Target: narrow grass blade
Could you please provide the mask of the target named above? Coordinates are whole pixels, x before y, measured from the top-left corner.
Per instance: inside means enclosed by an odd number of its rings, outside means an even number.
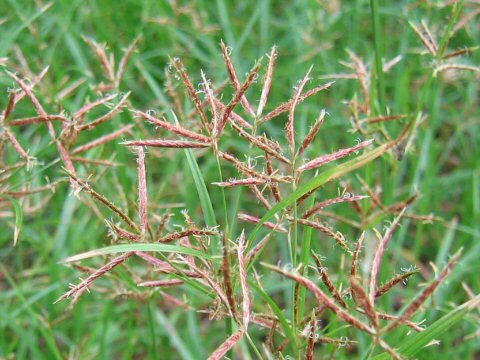
[[[300,274],[304,276],[308,276],[308,272],[309,258],[311,250],[311,243],[313,228],[308,226],[303,229],[302,243],[301,248],[300,262],[303,266],[304,271]],[[302,319],[304,315],[304,309],[306,293],[306,287],[299,287],[298,304],[298,319]],[[312,208],[315,202],[315,196],[313,193],[308,200],[307,208]]]
[[[60,263],[67,263],[107,254],[111,254],[128,252],[132,251],[155,252],[177,253],[187,255],[189,255],[211,260],[211,256],[202,252],[196,250],[181,246],[166,244],[150,243],[140,244],[137,243],[133,244],[124,244],[105,247],[75,255],[67,258],[60,261]]]
[[[285,335],[289,340],[290,345],[297,353],[296,344],[296,339],[294,331],[290,326],[283,312],[268,294],[256,284],[252,281],[248,281],[248,285],[268,304],[280,323],[280,325]]]
[[[212,228],[217,226],[216,219],[211,200],[205,184],[205,182],[194,155],[191,149],[185,149],[185,157],[186,155],[188,165],[192,174],[196,189],[198,193],[201,207],[205,218],[205,222],[207,226]]]

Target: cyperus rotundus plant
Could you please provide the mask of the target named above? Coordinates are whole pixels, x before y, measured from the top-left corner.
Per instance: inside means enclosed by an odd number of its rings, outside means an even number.
[[[375,193],[363,182],[366,195],[353,194],[350,189],[333,198],[316,200],[316,192],[326,184],[358,168],[380,156],[385,156],[407,137],[408,126],[397,139],[382,143],[382,132],[370,133],[369,138],[327,154],[316,154],[314,158],[307,160],[304,155],[308,153],[328,114],[323,109],[304,138],[299,139],[295,131],[295,109],[308,98],[331,87],[332,83],[321,84],[308,89],[312,68],[296,86],[289,100],[264,113],[273,79],[277,50],[274,46],[267,57],[268,63],[256,110],[249,101],[253,94],[247,92],[259,77],[260,63],[256,63],[241,83],[230,59],[230,49],[222,43],[221,49],[232,87],[231,97],[225,101],[222,87],[217,89],[202,71],[200,85],[196,89],[180,59],[172,58],[168,66],[169,75],[181,83],[195,110],[192,114],[185,114],[181,105],[183,94],[173,87],[171,78],[169,91],[175,105],[169,114],[158,116],[149,111],[129,109],[132,119],[144,121],[166,132],[169,137],[126,140],[120,143],[133,149],[138,162],[138,222],[133,219],[78,176],[68,161],[69,157],[130,132],[132,125],[64,153],[65,169],[79,197],[84,191],[100,204],[107,207],[120,222],[106,221],[115,243],[124,243],[67,258],[64,262],[71,263],[97,255],[121,253],[97,270],[84,269],[89,275],[57,300],[69,298],[75,303],[98,279],[133,256],[144,261],[144,268],[149,268],[155,272],[142,270],[136,275],[139,295],[146,289],[156,289],[176,306],[194,308],[209,315],[211,319],[226,319],[230,334],[211,355],[211,359],[220,359],[244,337],[258,356],[300,356],[303,352],[306,358],[314,358],[314,343],[329,343],[338,346],[355,346],[355,331],[365,332],[394,358],[402,357],[381,336],[401,325],[417,331],[424,329],[410,319],[448,273],[459,255],[454,256],[437,278],[397,315],[385,313],[376,300],[415,273],[416,269],[394,277],[383,285],[377,283],[378,273],[386,246],[403,216],[409,201],[393,206],[398,215],[382,237],[377,231],[378,245],[367,278],[359,272],[362,245],[366,238],[364,232],[354,244],[326,221],[329,215],[318,216],[324,208],[339,203],[350,203],[361,213],[359,202],[369,197],[375,204]],[[157,215],[147,210],[152,207],[147,196],[147,182],[145,158],[150,155],[143,148],[173,148],[184,153],[194,174],[204,218],[208,221],[195,221],[184,211],[184,222],[177,231],[173,231],[166,218],[153,228]],[[199,149],[201,158],[211,156],[218,163],[219,181],[212,183],[227,192],[238,187],[245,187],[257,201],[258,207],[235,211],[244,228],[235,235],[232,231],[236,220],[230,218],[225,203],[223,217],[211,213],[212,207],[192,149]],[[331,272],[322,263],[322,257],[311,250],[312,241],[330,242],[337,245],[331,250],[352,261],[348,287],[343,289]],[[289,314],[284,314],[262,284],[262,276],[272,276],[270,270],[292,280],[292,288]],[[287,241],[290,262],[282,267],[269,265],[280,258],[258,260],[274,241]],[[285,113],[284,139],[275,140],[261,132],[265,123],[280,117]],[[317,325],[333,318],[345,323],[340,334],[330,336]],[[249,152],[244,159],[229,148],[229,142],[234,136],[245,140]],[[125,96],[110,113],[85,125],[74,123],[73,132],[87,130],[100,124],[114,111],[125,104]],[[206,299],[184,302],[178,298],[183,286],[199,291]],[[29,122],[49,122],[58,119],[41,111],[40,105],[35,105],[40,117],[34,120],[13,120],[11,124],[25,125]],[[252,326],[262,329],[268,340],[262,341],[249,333]],[[112,100],[110,96],[78,111],[82,115],[91,107]],[[35,98],[20,79],[14,78],[35,104]],[[237,172],[237,178],[224,179],[222,173],[231,172],[232,166]],[[344,158],[349,159],[334,167],[329,163]],[[179,288],[173,295],[166,292],[171,287]],[[107,72],[106,56],[100,56]],[[381,211],[391,212],[378,202]]]
[[[200,84],[195,86],[181,60],[173,57],[167,67],[167,92],[172,98],[172,108],[160,113],[135,109],[128,102],[129,92],[121,95],[116,103],[110,103],[117,94],[108,94],[83,106],[72,114],[48,114],[31,89],[44,75],[44,71],[29,84],[13,73],[7,73],[21,89],[11,92],[8,104],[2,115],[3,136],[29,167],[33,161],[8,128],[45,123],[56,146],[75,195],[82,199],[84,193],[109,210],[117,221],[105,219],[114,245],[66,258],[63,263],[74,263],[97,255],[108,255],[106,263],[97,270],[75,265],[88,275],[57,300],[70,299],[72,305],[101,278],[119,266],[127,266],[128,259],[136,258],[142,261],[141,266],[128,266],[138,288],[128,296],[148,297],[157,294],[168,300],[172,306],[195,310],[207,314],[210,320],[225,319],[227,330],[224,341],[211,354],[210,359],[220,359],[244,338],[257,356],[297,357],[314,358],[315,343],[333,344],[335,351],[342,346],[355,347],[358,331],[367,334],[374,346],[381,346],[392,358],[402,358],[401,354],[384,340],[385,335],[400,326],[421,332],[424,328],[411,319],[450,271],[459,255],[454,255],[437,277],[396,315],[384,311],[379,299],[418,271],[413,269],[394,275],[382,285],[378,283],[379,271],[386,248],[402,218],[424,221],[433,218],[407,213],[406,207],[416,199],[416,194],[399,203],[385,206],[362,178],[358,178],[365,195],[354,194],[350,183],[344,183],[344,190],[335,197],[316,196],[327,184],[382,156],[398,157],[399,147],[410,139],[415,129],[407,124],[396,138],[390,136],[384,127],[369,127],[382,122],[403,119],[405,115],[370,116],[367,67],[351,52],[350,57],[365,98],[361,105],[352,100],[354,127],[364,138],[326,154],[319,154],[314,144],[328,113],[320,108],[310,128],[302,139],[296,133],[296,109],[303,101],[330,88],[333,82],[310,87],[312,69],[295,85],[291,98],[267,112],[268,96],[272,90],[277,49],[274,45],[269,55],[256,108],[251,104],[260,74],[260,62],[254,64],[242,83],[230,59],[231,49],[221,42],[221,50],[231,85],[231,91],[213,81],[202,71]],[[137,220],[97,190],[75,170],[75,162],[112,166],[108,160],[81,158],[77,155],[128,134],[133,137],[119,144],[132,149],[136,156],[138,189]],[[170,159],[172,149],[186,158],[199,196],[201,215],[181,212],[185,222],[170,224],[170,213],[156,214],[154,200],[147,196],[147,159]],[[116,72],[110,59],[100,45],[87,39],[89,45],[97,56],[107,81],[98,86],[99,93],[118,88],[128,59],[136,43],[129,47]],[[116,116],[127,106],[133,123],[81,145],[74,146],[79,133],[92,130]],[[211,183],[222,191],[223,204],[212,204],[197,160],[209,158],[218,164],[218,181]],[[323,265],[324,257],[312,250],[315,241],[332,256],[350,264],[349,276],[343,278]],[[257,204],[229,213],[226,200],[228,193],[240,187],[246,189]],[[290,298],[281,300],[265,286],[263,279],[279,274],[282,285],[291,279]],[[37,113],[36,117],[8,120],[13,108],[26,95]],[[349,203],[361,221],[355,221],[323,209],[338,203]],[[284,121],[283,138],[275,139],[268,135],[267,122]],[[368,271],[361,271],[362,247],[367,240],[375,250],[373,259],[365,260]],[[332,225],[334,221],[346,224],[357,232],[358,240],[353,242]],[[395,217],[383,235],[372,227],[378,219],[389,215]],[[110,111],[86,123],[88,112],[104,103],[110,106]],[[274,243],[288,243],[288,262],[282,266]],[[43,188],[14,193],[1,188],[3,196],[18,197],[53,188],[55,183]],[[148,136],[151,125],[164,133],[166,137]],[[185,93],[194,110],[188,114],[183,106]],[[182,299],[182,294],[201,294],[197,299]],[[138,128],[149,138],[143,141],[133,129]],[[57,137],[53,122],[59,122],[63,128]],[[343,324],[333,331],[328,327],[337,321]],[[224,178],[224,174],[236,171],[236,178]],[[366,212],[362,202],[369,200],[370,205]],[[360,121],[357,116],[359,112],[368,117]],[[347,158],[338,166],[331,162]],[[185,91],[175,88],[179,82]],[[243,157],[241,148],[249,151]],[[240,139],[245,146],[237,146]]]

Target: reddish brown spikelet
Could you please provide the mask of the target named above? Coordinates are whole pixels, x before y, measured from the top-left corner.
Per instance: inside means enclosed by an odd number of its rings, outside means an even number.
[[[396,120],[403,119],[407,116],[405,115],[389,115],[387,116],[378,116],[370,118],[368,118],[365,122],[369,124],[373,124],[378,123],[392,121]]]
[[[241,212],[237,215],[239,219],[253,224],[257,224],[260,220],[260,219],[254,216],[250,215]],[[266,222],[262,225],[267,228],[280,232],[285,233],[288,231],[287,230],[279,224],[275,224],[270,222]]]
[[[247,277],[246,270],[247,264],[244,253],[246,244],[245,239],[244,231],[242,231],[239,240],[237,251],[239,266],[239,274],[243,300],[242,303],[242,313],[243,327],[244,331],[247,331],[248,326],[250,319],[250,300],[249,291],[247,283]]]
[[[169,287],[181,285],[183,284],[183,281],[179,279],[169,279],[167,280],[148,281],[139,283],[138,282],[137,286],[142,287]]]
[[[480,48],[477,46],[474,47],[469,47],[456,50],[450,52],[441,57],[443,60],[463,55],[469,55]],[[480,13],[480,8],[479,11]]]
[[[171,265],[167,262],[158,259],[148,254],[143,252],[137,251],[136,255],[140,257],[145,261],[150,264],[154,265],[154,270],[158,272],[170,274],[180,274],[187,277],[192,278],[197,278],[202,277],[195,272],[191,271],[183,271],[179,269],[176,269]]]
[[[207,79],[202,69],[201,72],[201,76],[202,78],[205,95],[210,106],[211,115],[212,119],[212,128],[216,128],[217,126],[218,119],[217,108],[215,104],[215,95],[211,88],[210,87],[210,83]]]
[[[230,115],[234,108],[238,103],[241,99],[241,98],[252,83],[257,75],[260,64],[256,64],[251,70],[249,74],[244,82],[235,92],[230,102],[227,104],[222,112],[218,126],[215,130],[216,132],[216,136],[219,137],[223,131],[223,130]]]
[[[218,360],[222,359],[225,354],[240,340],[243,335],[243,330],[241,327],[238,331],[233,334],[223,343],[208,357],[208,360]]]
[[[15,106],[15,102],[16,92],[14,91],[10,91],[9,93],[9,97],[7,105],[4,109],[2,115],[2,116],[4,123],[6,123],[10,114],[13,110]]]
[[[429,39],[427,35],[422,32],[416,25],[411,22],[409,22],[410,25],[416,34],[430,53],[435,56],[436,54],[437,49],[435,48],[434,44],[431,43],[431,39]]]
[[[365,232],[362,232],[362,233],[356,244],[353,254],[352,258],[351,267],[350,273],[351,277],[355,277],[357,275],[358,267],[358,262],[359,256],[363,242],[365,238]]]
[[[134,111],[133,114],[139,116],[153,124],[157,126],[167,130],[178,135],[192,139],[200,142],[209,143],[210,139],[204,135],[193,132],[183,128],[182,126],[174,125],[166,121],[162,120],[143,112],[139,111]]]
[[[65,168],[69,170],[71,173],[75,173],[75,168],[74,170],[73,164],[69,155],[60,141],[56,141],[57,148],[59,153],[62,160],[65,165]],[[47,124],[51,125],[50,123]]]
[[[307,349],[306,347],[305,355],[305,359],[308,360],[313,360],[314,358],[314,350],[315,338],[315,334],[308,334]],[[309,329],[315,329],[315,318],[313,315],[309,324]]]
[[[323,225],[316,221],[312,221],[304,219],[297,219],[297,222],[300,224],[311,227],[320,231],[324,233],[334,239],[337,243],[339,245],[343,248],[349,252],[350,252],[350,250],[347,245],[344,238],[340,233],[336,233],[333,231],[328,227],[324,225]]]
[[[0,193],[4,195],[7,195],[16,198],[18,198],[38,193],[49,190],[53,192],[55,191],[55,187],[58,183],[60,181],[57,181],[57,182],[43,186],[41,186],[24,190],[16,191],[5,191],[2,189],[0,189]]]
[[[230,48],[226,47],[222,39],[220,43],[222,53],[228,73],[234,89],[234,91],[238,91],[240,87],[240,83],[239,82],[234,68],[230,58]],[[254,116],[255,115],[248,101],[243,94],[240,99],[242,106],[249,115]]]
[[[112,94],[105,97],[92,102],[88,103],[83,106],[73,114],[73,119],[80,119],[88,112],[92,109],[100,105],[104,104],[118,96],[116,95],[118,94]]]
[[[55,96],[58,101],[61,101],[67,97],[83,84],[86,82],[86,79],[78,79],[68,86],[57,93]]]
[[[148,146],[166,148],[202,148],[210,146],[209,144],[189,141],[175,140],[135,140],[131,141],[127,141],[120,144],[130,146]]]
[[[357,173],[357,178],[360,183],[361,183],[362,187],[366,193],[367,193],[373,204],[381,209],[383,209],[385,208],[378,196],[366,183]]]
[[[434,71],[434,75],[438,74],[440,72],[448,70],[460,70],[476,72],[480,72],[480,67],[473,66],[461,64],[457,63],[458,64],[452,63],[445,63],[439,65],[435,67]]]
[[[238,179],[234,179],[223,182],[213,182],[212,184],[222,187],[230,187],[241,186],[258,185],[265,184],[267,180],[260,178],[251,177],[251,178]]]
[[[79,146],[71,151],[71,154],[78,154],[84,152],[93,148],[101,145],[119,137],[126,133],[127,133],[132,129],[133,125],[127,125],[112,133],[103,136],[99,138],[80,146]]]
[[[115,258],[111,261],[97,270],[93,273],[86,279],[74,287],[55,301],[56,303],[64,299],[68,299],[73,297],[72,303],[75,303],[92,282],[93,282],[98,278],[102,276],[112,269],[125,261],[135,253],[133,252],[127,252]]]
[[[139,251],[138,252],[137,250],[136,255],[140,257],[147,262],[153,265],[158,268],[155,270],[164,270],[162,269],[174,270],[174,268],[168,263],[159,259],[158,259],[147,253]]]
[[[384,62],[382,67],[384,72],[388,72],[397,64],[402,60],[402,56],[400,55],[398,55],[386,62]]]
[[[82,35],[82,38],[92,51],[98,59],[101,65],[102,70],[107,79],[113,82],[115,77],[114,74],[113,65],[111,59],[110,60],[106,54],[105,49],[105,45],[101,45],[92,39],[90,39]]]
[[[357,277],[350,277],[350,284],[352,295],[357,305],[363,310],[370,320],[371,325],[375,328],[378,328],[378,318],[372,303],[368,297],[365,291],[361,285]]]
[[[344,157],[365,147],[369,145],[373,142],[373,138],[362,142],[352,147],[339,150],[339,151],[329,154],[318,157],[306,163],[298,168],[297,170],[301,172],[315,168],[326,164],[330,162]]]
[[[400,316],[386,327],[385,331],[391,331],[399,325],[403,323],[415,314],[415,313],[434,291],[450,272],[460,256],[462,249],[460,249],[450,260],[437,277],[437,278],[426,287],[423,290],[402,312]]]
[[[40,116],[27,118],[13,120],[8,123],[8,125],[13,126],[19,126],[31,124],[35,123],[39,123],[53,121],[57,121],[66,122],[67,120],[68,119],[61,115],[49,115],[46,117],[38,117]]]
[[[120,164],[115,162],[106,160],[96,160],[88,159],[80,157],[71,157],[71,160],[74,162],[86,163],[87,164],[103,166],[117,166]]]
[[[4,127],[3,131],[6,136],[12,145],[12,146],[19,155],[28,163],[30,159],[27,153],[20,144],[15,137],[8,129],[7,127]]]
[[[314,253],[312,253],[315,263],[322,279],[327,288],[332,295],[334,299],[344,307],[347,307],[346,303],[345,303],[341,295],[331,281],[325,268],[322,264],[320,258]]]
[[[141,37],[139,34],[129,46],[126,50],[124,55],[121,59],[119,63],[117,71],[115,77],[115,87],[118,87],[123,75],[127,65],[128,61],[132,54]]]
[[[356,328],[364,331],[368,333],[373,334],[374,330],[356,318],[349,314],[344,310],[335,304],[334,300],[330,298],[326,295],[310,280],[297,274],[293,273],[289,273],[282,270],[276,267],[269,265],[263,264],[268,268],[285,276],[299,283],[304,286],[310,291],[311,291],[317,300],[320,304],[325,306],[335,313],[339,318],[345,321],[351,325]]]
[[[405,320],[403,323],[403,325],[407,326],[414,330],[418,332],[421,332],[425,330],[424,328],[411,321]],[[382,313],[378,313],[377,311],[377,315],[379,319],[392,321],[397,319],[397,317],[393,315]]]
[[[131,241],[138,241],[141,237],[137,234],[132,233],[126,230],[121,228],[112,222],[106,221],[108,227],[114,237],[117,237]]]
[[[276,201],[279,202],[281,201],[281,196],[280,191],[278,185],[272,182],[269,186]],[[269,176],[273,176],[274,172],[269,154],[265,151],[265,159],[266,171]]]
[[[322,336],[318,338],[317,342],[319,343],[330,344],[334,344],[338,346],[347,346],[357,344],[357,342],[355,341],[343,338],[340,338],[340,339],[323,336]],[[330,359],[332,358],[331,356]]]
[[[260,191],[256,185],[253,185],[249,187],[249,188],[255,196],[261,205],[262,204],[267,210],[271,209],[271,205],[267,199],[265,197],[262,192],[263,191]]]
[[[289,342],[289,339],[285,339],[285,340],[281,342],[279,346],[274,350],[273,355],[276,356],[282,352],[285,349]]]
[[[184,68],[184,66],[180,59],[176,58],[170,58],[169,60],[171,65],[174,67],[190,98],[194,105],[204,127],[208,132],[211,128],[208,119],[205,113],[203,108],[202,103],[198,97],[194,88]]]
[[[394,221],[384,236],[381,240],[379,244],[372,263],[372,267],[370,277],[369,298],[371,303],[374,303],[375,299],[376,286],[377,282],[377,277],[380,266],[381,260],[388,241],[392,236],[398,225],[400,220],[406,210],[405,207]]]
[[[127,92],[122,98],[108,113],[89,123],[81,126],[79,127],[79,131],[90,130],[94,128],[98,125],[112,118],[118,113],[119,113],[121,109],[125,104],[131,92]]]
[[[270,55],[268,57],[269,61],[267,71],[265,78],[264,87],[263,85],[262,91],[257,110],[257,117],[260,117],[266,104],[272,81],[274,68],[277,55],[277,49],[275,45],[271,49]]]
[[[311,144],[323,123],[326,114],[325,110],[322,110],[319,116],[312,127],[310,129],[297,151],[296,156],[297,157],[301,155],[308,147]]]
[[[186,310],[189,311],[195,310],[192,307],[179,300],[173,296],[172,296],[164,291],[159,290],[161,291],[158,292],[161,297],[172,304],[175,307],[181,308]]]
[[[303,89],[309,79],[309,76],[312,69],[312,65],[307,72],[306,76],[303,79],[295,89],[294,95],[290,101],[290,105],[289,109],[288,120],[285,127],[285,132],[286,138],[289,144],[292,155],[295,147],[294,130],[294,112],[297,104],[301,95]]]
[[[221,268],[223,275],[225,290],[230,310],[236,322],[239,323],[237,311],[237,307],[235,301],[231,279],[230,272],[229,256],[228,251],[227,234],[225,233],[222,237],[223,256]]]
[[[375,294],[375,298],[377,298],[383,295],[400,282],[405,283],[408,278],[413,275],[419,272],[417,271],[419,270],[412,270],[414,271],[409,271],[395,276],[384,284],[376,290]]]
[[[188,229],[183,231],[175,232],[173,232],[157,240],[158,242],[162,243],[166,243],[174,241],[182,238],[188,236],[196,235],[197,236],[210,236],[215,235],[218,233],[217,232],[207,229],[201,229],[191,228],[193,229]]]
[[[292,99],[280,105],[276,108],[264,116],[259,122],[262,123],[268,121],[277,116],[290,109],[292,103]],[[317,93],[330,87],[334,82],[329,82],[314,88],[307,91],[302,95],[299,96],[297,103],[298,104],[302,102],[309,97]]]
[[[143,235],[147,232],[147,202],[148,204],[147,195],[146,175],[145,162],[145,153],[143,147],[136,148],[138,159],[137,157],[138,169],[138,201],[139,211],[140,229]]]
[[[315,213],[324,208],[331,205],[339,203],[348,202],[352,202],[360,200],[365,198],[368,196],[364,196],[352,195],[353,194],[347,192],[343,195],[335,198],[326,200],[319,203],[310,209],[305,212],[302,216],[302,218],[306,219]]]
[[[422,20],[421,23],[424,33],[428,39],[429,42],[432,46],[435,51],[435,54],[438,50],[438,46],[430,30],[424,20]]]
[[[355,72],[355,77],[359,82],[361,92],[363,99],[363,103],[361,104],[356,103],[356,108],[360,111],[368,114],[370,111],[370,99],[369,88],[370,74],[364,62],[352,51],[347,49],[347,52],[350,58],[351,62],[349,63],[341,62],[342,64]]]

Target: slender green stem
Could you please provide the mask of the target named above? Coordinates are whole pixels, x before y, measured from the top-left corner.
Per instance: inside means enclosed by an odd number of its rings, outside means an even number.
[[[233,322],[231,317],[227,317],[225,320],[225,324],[226,330],[227,338],[231,336],[232,335],[234,331],[233,326]],[[227,353],[227,357],[231,359],[233,359],[234,358],[233,349],[230,349]]]
[[[229,233],[228,228],[229,223],[228,220],[228,215],[225,192],[223,187],[220,187],[221,192],[222,196],[222,200],[224,215],[224,221],[225,225],[224,229],[226,236]],[[233,333],[233,322],[231,317],[227,317],[225,321],[226,322],[225,327],[226,327],[227,337],[231,336]],[[223,182],[223,178],[221,166],[219,156],[215,150],[215,154],[219,179],[220,182]],[[233,349],[230,349],[227,354],[228,357],[233,359],[234,355],[233,353]],[[229,247],[228,246],[228,240],[227,238],[225,246]],[[228,249],[227,252],[228,255]]]
[[[302,263],[302,269],[301,269],[303,276],[308,276],[308,266],[311,248],[311,241],[313,230],[311,227],[304,227],[303,229],[301,249],[300,260],[301,265]],[[306,292],[306,288],[302,286],[299,290],[298,301],[298,306],[297,313],[298,319],[302,319],[304,315],[304,309]],[[307,201],[307,208],[313,207],[316,198],[313,193]]]
[[[150,301],[147,306],[148,318],[149,329],[151,341],[150,346],[151,351],[151,355],[153,359],[158,359],[158,353],[156,343],[155,327],[152,312],[152,306],[153,302],[151,301]]]
[[[291,253],[291,262],[294,269],[297,265],[297,258],[298,236],[298,209],[297,200],[293,204],[293,222],[290,223],[290,230],[292,234]],[[298,311],[297,283],[293,281],[291,292],[291,314],[292,328],[296,330]],[[292,192],[296,192],[298,179],[297,179],[295,167],[295,159],[296,161],[294,150],[296,149],[292,149],[291,153],[292,163],[291,168],[293,181],[292,182]]]
[[[258,349],[248,333],[245,333],[246,339],[247,337],[248,342],[254,351],[258,359],[263,359],[263,357],[261,353]],[[232,359],[234,358],[232,357],[231,357]]]
[[[221,192],[222,196],[222,202],[224,214],[224,220],[225,226],[228,227],[229,222],[228,219],[228,212],[227,208],[225,191],[223,187],[220,187]],[[217,168],[218,170],[219,182],[223,182],[223,178],[221,166],[219,157],[220,156],[216,155]],[[224,231],[228,232],[228,228],[224,228],[226,229]]]

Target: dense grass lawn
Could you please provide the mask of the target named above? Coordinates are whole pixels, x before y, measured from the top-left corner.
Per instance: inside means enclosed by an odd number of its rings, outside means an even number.
[[[283,1],[175,1],[54,1],[0,0],[0,359],[222,359],[295,359],[480,358],[479,323],[480,192],[479,1]]]

